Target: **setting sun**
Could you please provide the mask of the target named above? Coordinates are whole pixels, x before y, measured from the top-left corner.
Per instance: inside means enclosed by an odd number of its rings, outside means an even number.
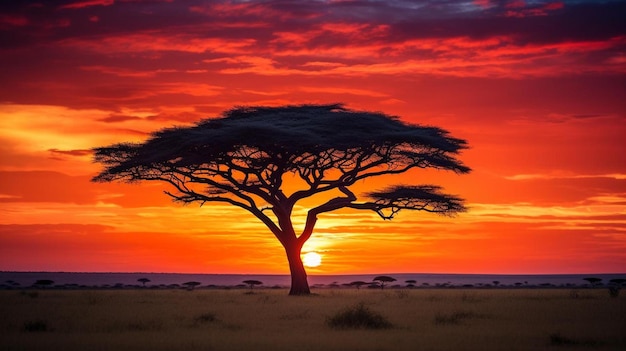
[[[303,264],[307,267],[317,267],[321,265],[322,259],[321,255],[315,252],[309,252],[303,255]]]

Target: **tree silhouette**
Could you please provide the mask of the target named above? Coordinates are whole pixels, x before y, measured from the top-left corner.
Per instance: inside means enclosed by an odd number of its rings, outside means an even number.
[[[138,279],[137,280],[137,281],[142,283],[145,288],[145,285],[146,283],[151,281],[150,279],[146,278],[140,278]]]
[[[583,280],[587,281],[592,287],[599,285],[602,280],[601,278],[593,277],[585,277],[587,278],[583,278]]]
[[[407,124],[394,117],[383,114],[348,110],[340,104],[273,107],[244,107],[232,109],[215,118],[203,120],[190,127],[173,127],[156,132],[144,143],[122,143],[94,149],[95,161],[104,165],[104,170],[92,179],[99,182],[122,181],[158,181],[168,183],[172,188],[166,194],[183,204],[215,202],[230,204],[246,210],[266,225],[285,249],[291,273],[291,295],[310,294],[306,272],[301,260],[301,248],[312,235],[319,215],[344,208],[375,211],[382,219],[391,220],[401,209],[418,210],[450,215],[464,210],[462,198],[442,193],[440,187],[433,185],[394,185],[385,189],[364,194],[360,201],[350,188],[358,181],[380,176],[404,173],[413,169],[428,168],[464,173],[471,170],[454,157],[466,146],[466,141],[449,136],[448,132],[438,128]],[[319,203],[309,208],[303,230],[298,233],[292,223],[293,208],[303,200],[314,197]],[[287,193],[284,183],[297,190]]]
[[[350,286],[354,286],[358,289],[356,290],[360,289],[360,287],[364,285],[368,285],[369,283],[362,281],[354,281],[348,284]]]
[[[37,281],[33,284],[36,286],[44,287],[53,285],[55,281],[47,279],[42,279],[40,280],[35,280]]]
[[[618,286],[622,286],[625,282],[626,284],[626,279],[622,278],[617,278],[613,279],[609,279],[611,280],[609,282]]]
[[[252,291],[254,285],[259,285],[264,284],[260,281],[256,280],[246,280],[242,282],[248,285]]]
[[[610,279],[609,281],[610,285],[609,286],[609,292],[610,296],[615,298],[619,296],[621,288],[621,287],[625,282],[626,284],[626,279],[622,278],[617,278],[615,279]]]
[[[181,285],[188,286],[186,287],[190,290],[194,290],[195,287],[201,285],[201,283],[196,281],[189,281],[191,282],[186,282]]]
[[[384,289],[385,283],[392,282],[396,281],[396,279],[392,277],[388,276],[378,276],[373,279],[373,281],[379,282],[380,284],[381,289]]]

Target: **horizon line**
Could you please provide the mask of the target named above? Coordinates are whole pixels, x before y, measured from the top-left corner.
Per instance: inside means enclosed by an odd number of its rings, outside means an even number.
[[[308,276],[344,276],[367,275],[464,275],[468,276],[475,275],[506,276],[542,276],[557,275],[561,276],[572,275],[626,275],[626,272],[598,272],[590,273],[586,272],[572,273],[453,273],[412,272],[385,272],[383,273],[309,273]],[[130,271],[56,271],[34,270],[30,271],[12,270],[0,270],[0,273],[53,273],[76,274],[167,274],[190,275],[239,275],[285,276],[290,276],[290,273],[201,273],[197,272],[193,273],[187,272],[152,272]]]

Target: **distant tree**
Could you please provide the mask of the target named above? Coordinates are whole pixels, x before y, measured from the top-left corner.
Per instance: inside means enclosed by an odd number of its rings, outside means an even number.
[[[385,283],[393,282],[397,280],[396,279],[392,277],[388,276],[378,276],[374,278],[373,281],[379,282],[381,289],[384,289]]]
[[[242,282],[246,284],[250,287],[251,291],[252,290],[254,285],[262,285],[263,283],[261,281],[257,280],[246,280]]]
[[[583,280],[587,281],[592,287],[599,285],[602,280],[601,278],[593,277],[585,277],[587,278],[583,278]]]
[[[145,288],[145,285],[146,283],[151,281],[150,279],[146,278],[140,278],[138,279],[137,280],[137,281],[142,283]]]
[[[471,171],[455,157],[467,146],[464,140],[451,137],[447,131],[435,127],[407,124],[394,117],[380,113],[352,111],[339,104],[272,107],[241,107],[226,112],[220,117],[203,120],[190,127],[175,127],[156,132],[144,143],[123,143],[94,149],[95,160],[106,168],[92,180],[101,182],[120,181],[157,181],[169,184],[172,190],[165,192],[174,200],[185,204],[215,202],[230,204],[246,210],[263,223],[284,247],[291,272],[291,295],[309,294],[310,290],[301,256],[302,247],[312,235],[319,215],[342,209],[375,211],[383,220],[391,220],[400,210],[415,210],[451,215],[465,210],[462,199],[442,192],[437,185],[396,185],[363,194],[361,201],[349,188],[360,181],[380,176],[401,174],[412,170],[429,168],[464,173]],[[309,209],[301,232],[294,227],[291,214],[298,203],[310,197],[321,201]],[[295,191],[286,193],[285,183]],[[328,196],[315,196],[324,193]]]
[[[54,282],[53,280],[45,279],[41,279],[43,280],[38,280],[33,284],[36,286],[43,287],[50,286],[54,284]]]
[[[612,279],[609,281],[610,285],[609,288],[609,292],[610,296],[615,298],[619,296],[621,288],[624,283],[626,283],[626,279],[618,278],[616,279]]]
[[[626,284],[626,279],[621,278],[617,278],[615,279],[611,279],[609,282],[618,286],[620,286],[624,285],[625,282]]]
[[[412,288],[416,286],[414,285],[418,282],[416,280],[410,279],[411,280],[406,280],[405,283],[407,283],[407,287]]]
[[[181,284],[185,286],[190,290],[194,290],[195,287],[201,285],[201,283],[196,281],[192,281],[188,282]]]
[[[501,281],[494,280],[493,283],[495,286],[499,286],[500,282]]]
[[[368,285],[369,283],[362,281],[354,281],[348,284],[349,286],[353,286],[357,288],[357,290],[361,288],[360,287],[364,285]]]

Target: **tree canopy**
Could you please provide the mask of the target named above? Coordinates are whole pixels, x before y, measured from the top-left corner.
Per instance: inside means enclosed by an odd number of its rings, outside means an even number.
[[[251,288],[249,289],[253,289],[253,286],[256,285],[262,285],[263,283],[261,281],[257,280],[245,280],[242,282],[246,284]]]
[[[378,282],[379,282],[381,289],[384,289],[385,283],[390,283],[396,281],[396,279],[392,277],[388,276],[375,276],[377,277],[373,278],[373,281]]]
[[[349,110],[340,104],[272,107],[240,107],[227,111],[218,117],[203,120],[190,127],[174,127],[155,132],[144,143],[122,143],[95,149],[95,161],[104,165],[105,169],[92,180],[97,181],[159,181],[169,183],[172,189],[165,192],[177,202],[191,203],[223,202],[245,209],[263,222],[285,247],[292,271],[292,289],[295,269],[301,270],[300,249],[312,234],[319,214],[345,208],[374,211],[384,219],[392,219],[400,210],[419,210],[451,215],[465,209],[461,198],[443,193],[439,186],[426,184],[395,185],[361,195],[359,199],[349,188],[357,181],[382,175],[403,173],[416,168],[432,168],[466,174],[471,170],[456,158],[457,154],[467,147],[464,140],[452,137],[443,129],[404,123],[399,118],[381,113]],[[309,210],[303,232],[296,233],[291,222],[292,210],[298,201],[323,192],[332,193],[336,195]],[[282,184],[288,176],[297,179],[301,187],[287,194]]]

